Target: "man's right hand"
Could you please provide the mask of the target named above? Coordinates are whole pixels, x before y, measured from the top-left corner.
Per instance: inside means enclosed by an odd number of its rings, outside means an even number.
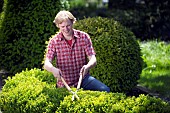
[[[52,67],[51,71],[53,74],[55,78],[60,79],[61,79],[62,74],[61,76],[61,70],[57,68],[53,67]]]
[[[44,69],[45,69],[50,72],[52,72],[55,78],[60,79],[62,74],[60,69],[57,68],[52,65],[51,61],[47,58],[45,61],[44,65]],[[60,76],[60,74],[61,74],[61,75]]]

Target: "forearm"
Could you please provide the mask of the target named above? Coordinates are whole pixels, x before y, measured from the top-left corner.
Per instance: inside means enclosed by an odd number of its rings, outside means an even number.
[[[44,66],[44,70],[45,69],[50,72],[54,72],[53,71],[55,68],[49,60],[45,60]]]
[[[57,68],[53,66],[51,62],[47,59],[46,58],[44,65],[44,69],[45,69],[50,72],[53,73],[54,77],[60,79],[61,73],[61,71]]]
[[[96,66],[97,65],[97,61],[95,55],[93,55],[89,57],[89,61],[87,65],[88,68],[90,69]]]

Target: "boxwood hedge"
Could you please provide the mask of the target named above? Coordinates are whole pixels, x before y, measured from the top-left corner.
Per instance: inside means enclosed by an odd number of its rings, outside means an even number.
[[[23,71],[20,73],[18,73],[14,76],[12,78],[8,77],[0,95],[0,108],[3,113],[55,113],[53,112],[60,113],[85,113],[83,112],[92,113],[170,113],[170,105],[166,102],[165,102],[158,98],[147,96],[149,95],[141,95],[138,97],[129,97],[122,93],[111,93],[113,92],[108,93],[104,92],[79,90],[78,93],[80,100],[71,101],[72,94],[67,91],[66,88],[55,88],[55,79],[52,74],[44,70],[38,69],[32,69],[30,70]],[[76,88],[71,88],[74,90]]]
[[[60,105],[60,102],[68,93],[65,88],[56,88],[55,85],[56,82],[52,74],[47,72],[48,71],[42,71],[39,69],[34,69],[30,70],[27,70],[17,74],[11,78],[9,76],[7,81],[6,79],[6,83],[3,88],[1,93],[0,106],[4,113],[40,113],[44,112],[49,113],[55,112],[56,108]]]
[[[64,98],[64,99],[60,104],[59,108],[57,109],[56,113],[99,113],[168,113],[170,110],[170,105],[160,99],[158,99],[154,97],[149,97],[151,96],[141,94],[139,97],[128,97],[122,93],[111,93],[92,91],[81,91],[77,94],[81,97],[80,101],[76,101],[72,102],[71,99],[71,95],[68,96]]]

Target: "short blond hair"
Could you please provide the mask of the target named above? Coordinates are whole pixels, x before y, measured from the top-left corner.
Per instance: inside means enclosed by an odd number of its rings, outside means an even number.
[[[76,19],[71,12],[63,10],[63,11],[58,12],[53,22],[54,23],[57,25],[58,28],[58,24],[60,24],[64,21],[69,19],[70,20],[74,23],[76,20]]]

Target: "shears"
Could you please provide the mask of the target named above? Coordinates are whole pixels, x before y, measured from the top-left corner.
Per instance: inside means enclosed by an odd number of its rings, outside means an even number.
[[[73,91],[72,90],[69,86],[61,75],[61,74],[60,72],[60,77],[63,83],[70,93],[71,92],[73,94],[72,97],[72,101],[74,101],[76,97],[77,100],[79,100],[79,98],[77,94],[77,93],[80,88],[82,80],[82,74],[80,72],[80,75],[78,83],[77,88],[75,92]]]

